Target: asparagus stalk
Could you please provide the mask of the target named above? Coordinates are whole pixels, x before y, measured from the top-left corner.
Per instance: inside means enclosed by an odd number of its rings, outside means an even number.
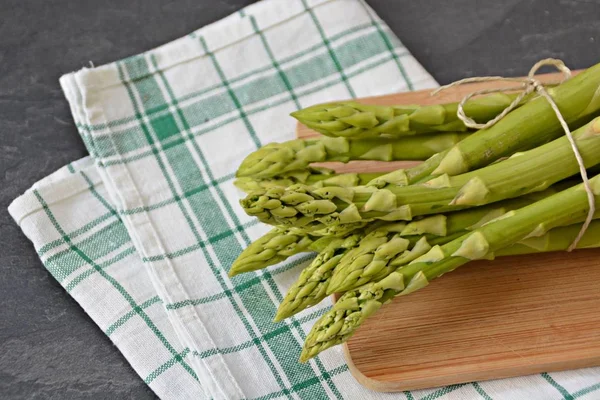
[[[351,101],[315,105],[290,114],[307,126],[324,135],[332,137],[362,138],[381,137],[397,137],[434,132],[457,131],[466,131],[467,129],[463,122],[457,118],[458,103],[425,106],[413,105],[380,106],[363,104]],[[466,114],[481,123],[493,119],[513,101],[516,96],[500,93],[497,93],[469,100],[464,107]]]
[[[289,290],[281,304],[278,310],[274,320],[279,321],[292,315],[305,308],[318,303],[326,296],[327,283],[329,279],[333,269],[343,255],[356,246],[363,236],[361,233],[352,234],[345,238],[338,238],[331,241],[327,247],[319,253],[309,266],[302,271],[296,283]]]
[[[490,258],[496,253],[526,238],[540,236],[556,227],[569,225],[583,221],[588,211],[587,197],[583,183],[515,211],[511,211],[471,232],[441,246],[434,246],[429,252],[395,271],[382,280],[345,293],[336,303],[333,308],[316,322],[306,339],[300,360],[304,362],[324,350],[348,340],[365,319],[374,313],[384,304],[392,300],[395,296],[409,294],[427,285],[429,281],[455,269],[472,260]],[[600,195],[600,176],[596,176],[589,181],[597,202]]]
[[[243,160],[236,174],[237,177],[270,178],[287,172],[305,169],[312,163],[334,161],[347,162],[351,160],[375,160],[382,161],[405,160],[424,160],[441,151],[448,149],[468,136],[468,133],[459,133],[449,132],[432,135],[427,135],[397,139],[361,139],[351,140],[344,138],[337,138],[297,139],[282,143],[272,143],[265,146],[252,153]]]
[[[499,215],[507,206],[511,209],[515,208],[517,204],[523,205],[529,203],[533,198],[532,194],[522,198],[507,201],[497,206],[491,207],[479,207],[475,209],[451,214],[436,226],[426,220],[416,221],[409,224],[389,223],[375,223],[363,230],[364,224],[348,224],[344,226],[335,226],[319,231],[307,232],[297,228],[275,228],[249,245],[234,262],[228,275],[233,276],[242,273],[255,271],[281,262],[293,255],[307,251],[320,251],[334,238],[344,238],[357,231],[361,231],[361,237],[374,230],[389,232],[402,232],[413,245],[420,238],[419,234],[433,234],[438,233],[442,230],[452,234],[479,221],[485,221]],[[552,188],[537,194],[535,198],[540,198],[553,192]],[[439,239],[429,237],[431,243],[437,244]]]
[[[500,250],[495,253],[495,257],[504,256],[508,256],[529,254],[558,251],[564,251],[573,243],[581,228],[581,224],[573,224],[568,226],[558,227],[550,230],[544,235],[537,237],[530,237],[522,240],[510,246]],[[578,249],[591,248],[595,248],[600,247],[600,220],[593,220],[588,227],[577,246]]]
[[[240,202],[249,215],[256,216],[262,221],[270,224],[303,227],[307,229],[319,229],[323,226],[377,220],[409,220],[416,216],[448,212],[496,202],[504,199],[542,190],[556,182],[578,173],[579,169],[567,137],[564,136],[542,146],[478,170],[456,176],[443,175],[422,184],[407,186],[388,185],[384,189],[357,187],[353,188],[327,187],[318,189],[297,185],[287,188],[276,188],[261,192],[255,192]],[[586,166],[590,167],[600,163],[600,117],[572,133]]]
[[[343,227],[336,227],[326,228],[320,231],[306,232],[300,229],[276,227],[252,243],[245,249],[241,253],[231,266],[229,273],[230,277],[243,273],[255,271],[279,263],[296,254],[308,251],[322,251],[330,242],[340,238],[346,237],[351,233],[365,227],[364,223],[350,224]]]
[[[234,262],[229,271],[229,276],[232,277],[241,273],[249,272],[264,268],[270,265],[276,264],[295,254],[308,250],[317,238],[306,234],[296,233],[292,230],[279,228],[274,228],[260,238],[253,242],[245,249],[242,252]]]
[[[365,240],[365,235],[368,237],[379,234],[377,232],[399,232],[407,225],[403,223],[397,223],[395,224],[389,224],[370,234],[361,231],[342,238],[331,241],[317,256],[310,265],[303,270],[298,279],[289,289],[279,308],[275,317],[275,321],[279,321],[320,302],[326,295],[327,288],[334,269],[342,258],[346,255],[355,251],[356,247]],[[394,243],[395,246],[401,243]]]
[[[524,196],[477,208],[455,212],[447,215],[439,214],[409,223],[401,232],[397,233],[390,232],[384,235],[379,234],[379,241],[375,242],[368,240],[359,244],[355,253],[342,258],[332,274],[328,284],[326,294],[341,293],[354,289],[372,281],[377,281],[384,278],[402,265],[406,264],[426,252],[434,245],[442,245],[455,239],[495,218],[555,193],[553,189],[542,191],[540,196]],[[414,243],[422,238],[426,240],[416,249],[408,249],[403,252],[391,253],[386,249],[399,238],[406,239]]]
[[[306,268],[302,271],[300,276],[290,288],[277,311],[274,321],[277,322],[290,317],[307,308],[317,304],[334,292],[343,293],[355,289],[367,283],[380,281],[399,267],[392,267],[385,273],[379,273],[363,281],[361,285],[338,290],[331,290],[332,279],[337,274],[341,259],[350,254],[357,254],[355,243],[354,247],[342,248],[334,258],[325,253],[331,249],[325,250]],[[564,251],[569,247],[581,229],[581,223],[552,229],[542,236],[527,238],[495,253],[495,257],[558,251]],[[398,252],[403,256],[393,258],[404,265],[431,250],[431,245],[424,236],[415,245],[411,250],[403,251],[401,246]],[[600,221],[594,220],[590,225],[576,248],[589,248],[600,247]],[[450,237],[441,237],[440,245],[446,243],[454,239],[457,234]],[[398,242],[388,241],[386,243],[396,247]],[[365,238],[360,234],[361,247]],[[462,231],[460,237],[467,232]]]
[[[235,186],[247,193],[259,190],[269,189],[273,187],[285,187],[300,183],[308,185],[313,187],[336,186],[348,187],[365,185],[374,179],[382,175],[381,173],[345,173],[337,174],[332,170],[309,168],[303,170],[295,171],[276,176],[272,178],[263,179],[250,177],[240,177],[233,182]]]
[[[423,250],[417,252],[419,256],[430,247],[436,245],[442,245],[504,214],[509,211],[517,209],[547,197],[574,185],[575,181],[569,180],[558,183],[543,191],[530,194],[481,207],[450,213],[446,215],[440,214],[411,222],[397,235],[388,234],[386,239],[393,240],[397,236],[405,238],[414,243],[425,235],[427,246],[422,245]],[[382,250],[390,243],[384,240],[375,248],[359,243],[359,247],[353,255],[342,258],[332,274],[327,290],[327,295],[334,293],[342,293],[359,287],[369,282],[381,280],[400,266],[412,261],[415,251],[407,252],[391,257]]]
[[[343,229],[335,229],[336,227],[322,231],[307,232],[297,228],[288,228],[276,227],[252,243],[239,255],[230,268],[229,275],[233,276],[243,273],[259,270],[281,262],[293,255],[307,251],[316,251],[325,244],[329,244],[324,239],[332,235],[337,238],[344,237],[365,226],[361,224],[353,226],[351,224]],[[457,232],[464,227],[472,225],[479,221],[483,221],[499,214],[504,209],[500,207],[480,207],[470,212],[459,212],[451,214],[449,218],[443,221],[443,227],[430,227],[430,231],[446,230],[451,233]],[[361,237],[374,230],[389,232],[405,232],[409,229],[417,235],[416,229],[421,229],[420,233],[430,233],[422,221],[416,221],[408,226],[403,223],[392,223],[374,224],[370,230],[362,230]],[[409,240],[416,241],[413,237],[407,236]],[[317,245],[313,243],[321,238]]]
[[[528,150],[564,134],[557,118],[546,99],[537,97],[511,112],[492,127],[478,131],[448,150],[439,153],[414,168],[396,171],[392,174],[380,178],[372,184],[380,186],[390,182],[399,185],[409,185],[428,177],[446,174],[457,175],[487,165],[496,160],[519,151]],[[600,109],[600,63],[556,87],[546,89],[560,110],[563,117],[572,129],[578,128],[597,115]]]
[[[399,267],[428,252],[433,245],[446,243],[466,233],[468,229],[474,229],[495,218],[557,192],[557,189],[569,187],[573,183],[565,183],[538,193],[504,201],[493,205],[442,215],[437,215],[406,224],[401,222],[375,224],[368,230],[353,234],[352,246],[346,246],[336,251],[336,258],[324,257],[328,262],[323,262],[318,256],[310,266],[305,269],[300,277],[291,287],[280,305],[275,320],[279,321],[318,303],[331,293],[350,290],[369,282],[381,280]]]

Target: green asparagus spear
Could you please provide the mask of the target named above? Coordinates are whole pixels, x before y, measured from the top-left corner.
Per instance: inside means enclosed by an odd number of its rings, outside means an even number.
[[[346,173],[336,174],[333,170],[323,171],[323,169],[308,168],[304,170],[294,171],[270,178],[264,179],[249,177],[240,177],[233,182],[235,186],[247,193],[258,190],[267,189],[274,187],[287,187],[298,183],[302,183],[313,187],[336,186],[348,187],[364,185],[376,178],[382,175],[382,173]]]
[[[328,295],[335,292],[344,292],[369,282],[381,280],[399,267],[428,252],[432,245],[446,243],[466,233],[468,229],[474,229],[510,210],[519,208],[555,193],[559,190],[572,186],[574,182],[565,182],[552,187],[544,191],[500,202],[496,204],[452,213],[445,215],[440,214],[407,224],[400,222],[374,224],[368,229],[353,234],[354,239],[353,246],[347,246],[336,252],[337,257],[326,263],[320,261],[319,257],[308,267],[304,270],[301,276],[291,287],[278,309],[276,320],[286,318],[308,307],[318,303]]]
[[[372,281],[377,281],[384,278],[400,266],[406,264],[427,251],[434,245],[442,245],[458,237],[511,210],[517,209],[556,192],[550,189],[543,192],[545,196],[524,196],[481,207],[456,212],[445,215],[439,214],[409,223],[402,232],[396,234],[392,233],[380,234],[376,243],[370,243],[368,239],[360,243],[355,253],[341,259],[331,276],[327,289],[327,295],[334,293],[342,293],[361,286]],[[402,238],[410,241],[411,235],[415,235],[416,239],[426,238],[417,251],[411,249],[400,253],[392,253],[387,250],[392,242]],[[438,235],[432,237],[432,233]]]
[[[347,162],[351,160],[375,160],[382,161],[405,160],[424,160],[441,151],[448,149],[468,136],[468,133],[459,133],[450,132],[433,135],[427,135],[397,139],[361,139],[351,140],[344,138],[335,138],[297,139],[282,143],[271,143],[248,155],[241,164],[236,174],[237,177],[270,178],[287,172],[305,169],[312,163],[334,161]]]
[[[413,105],[380,106],[363,104],[351,101],[315,105],[295,112],[291,115],[310,128],[327,136],[334,137],[360,138],[381,137],[397,137],[434,132],[457,131],[466,131],[467,129],[463,122],[457,118],[458,103],[425,106]],[[491,120],[506,108],[515,99],[516,95],[512,94],[495,93],[467,101],[464,108],[466,114],[481,123]]]
[[[331,290],[332,277],[336,275],[341,260],[348,254],[356,254],[356,243],[353,247],[340,249],[333,260],[322,253],[318,255],[312,264],[304,269],[298,279],[290,288],[277,311],[274,321],[280,321],[320,302],[333,292],[343,293],[355,289],[367,283],[380,281],[399,267],[392,267],[385,273],[379,273],[364,280],[362,285],[338,290]],[[495,253],[495,257],[504,256],[519,255],[566,250],[574,240],[581,228],[581,224],[575,224],[567,226],[555,228],[541,236],[528,238]],[[404,265],[431,250],[431,245],[424,236],[423,236],[411,250],[402,251],[403,247],[398,250],[403,255],[392,259]],[[600,221],[593,220],[576,248],[591,248],[600,247]],[[440,238],[439,244],[443,244],[465,234],[465,230],[454,235]],[[392,248],[399,243],[387,240],[387,244],[393,244]],[[362,244],[364,239],[363,235],[359,235]]]
[[[258,270],[283,261],[293,255],[306,251],[318,251],[314,243],[317,239],[332,235],[338,238],[344,237],[364,226],[360,224],[355,226],[349,226],[344,229],[335,230],[336,226],[322,232],[316,231],[308,232],[295,228],[286,228],[276,227],[260,238],[250,244],[238,257],[231,267],[229,275],[234,276],[238,274]],[[463,226],[469,226],[482,219],[486,214],[490,218],[498,214],[500,207],[490,208],[479,207],[472,212],[453,213],[450,218],[444,221],[444,229],[452,233],[458,230]],[[391,232],[401,228],[406,233],[408,229],[417,234],[415,230],[419,225],[422,233],[429,233],[420,221],[415,221],[406,228],[406,224],[391,223],[373,224],[372,230]],[[362,230],[363,237],[368,231]],[[466,215],[463,217],[458,217],[461,213]],[[407,238],[416,242],[415,238]],[[322,239],[319,243],[325,243]]]
[[[251,243],[237,258],[232,265],[229,272],[229,276],[232,277],[238,274],[257,270],[267,266],[276,264],[295,254],[308,250],[310,246],[317,238],[304,234],[296,234],[291,230],[279,228],[275,228],[257,240]]]
[[[442,245],[512,210],[520,208],[570,187],[577,183],[573,180],[567,180],[556,184],[546,190],[476,208],[446,214],[438,214],[419,220],[411,222],[399,233],[399,237],[405,238],[414,243],[425,235],[429,246]],[[363,246],[361,242],[354,255],[342,258],[332,274],[327,290],[327,294],[342,293],[361,286],[369,282],[381,280],[400,266],[405,264],[413,259],[411,252],[392,257],[387,252],[382,252],[390,243],[383,239],[378,247],[372,249],[370,245]],[[394,240],[394,234],[388,234],[387,239]],[[424,247],[423,252],[430,249]],[[423,253],[418,252],[417,257]]]
[[[487,165],[496,160],[516,152],[531,149],[564,134],[557,118],[546,99],[537,97],[511,112],[490,128],[479,130],[450,149],[435,155],[416,167],[397,171],[390,175],[379,178],[374,184],[380,186],[390,182],[399,185],[409,185],[428,177],[446,174],[457,175]],[[556,87],[548,88],[547,92],[552,96],[562,115],[572,129],[578,128],[600,113],[600,64],[598,64]]]
[[[291,287],[286,295],[275,317],[275,321],[279,321],[311,305],[317,304],[324,298],[327,287],[326,285],[333,269],[341,257],[350,249],[354,248],[363,235],[359,233],[357,234],[352,234],[345,238],[339,238],[332,241],[325,249],[321,251],[308,267],[303,270],[300,275],[297,282],[301,282],[301,284],[296,284]]]
[[[419,233],[429,233],[438,232],[442,229],[450,234],[457,232],[465,227],[473,225],[478,221],[484,221],[500,214],[505,209],[499,205],[495,207],[479,207],[473,210],[453,213],[442,221],[444,227],[428,227],[424,225],[431,225],[424,220],[412,222],[408,225],[404,223],[394,223],[372,224],[373,228],[362,230],[363,225],[350,226],[346,229],[305,232],[300,229],[294,228],[289,229],[278,227],[270,231],[262,237],[251,243],[240,255],[233,264],[228,275],[233,276],[238,274],[258,270],[283,261],[293,255],[307,251],[317,251],[327,243],[326,238],[344,238],[356,231],[361,231],[360,237],[374,230],[388,232],[402,232],[413,245],[420,237]],[[525,197],[506,201],[516,204],[525,204]],[[431,243],[437,243],[440,241],[430,237]],[[416,237],[406,236],[410,233]],[[548,190],[540,193],[551,192]]]
[[[241,253],[231,266],[229,274],[232,277],[239,274],[258,270],[282,262],[291,256],[302,252],[313,251],[321,251],[333,240],[346,237],[355,231],[360,231],[365,227],[366,223],[355,223],[342,226],[334,226],[310,232],[306,232],[301,229],[276,227],[252,243],[245,249]]]
[[[317,304],[326,296],[326,292],[332,273],[339,262],[345,255],[350,254],[356,249],[357,245],[365,240],[365,234],[368,237],[377,233],[366,234],[365,231],[358,231],[357,233],[353,233],[346,237],[331,241],[327,247],[318,254],[311,264],[302,271],[300,276],[296,282],[291,286],[281,304],[275,317],[276,321],[286,318],[310,306]],[[379,232],[399,232],[407,225],[403,223],[393,223],[379,228]],[[404,240],[407,246],[409,240]],[[401,243],[395,243],[397,246]]]
[[[388,185],[384,189],[357,187],[353,188],[327,187],[318,189],[297,185],[285,189],[277,188],[251,194],[240,202],[249,215],[257,216],[261,221],[271,224],[319,229],[323,226],[377,220],[409,220],[416,216],[448,212],[496,202],[504,199],[542,190],[561,180],[578,173],[579,169],[568,138],[564,136],[542,146],[478,170],[456,176],[443,175],[422,184],[407,186]],[[587,168],[600,163],[600,117],[572,133]]]
[[[384,304],[392,300],[395,296],[409,294],[427,285],[429,281],[455,269],[471,260],[491,258],[499,251],[529,237],[541,236],[553,228],[578,223],[584,220],[589,210],[587,197],[583,183],[515,211],[511,211],[471,232],[441,246],[434,246],[429,252],[395,271],[382,280],[345,293],[336,303],[331,310],[317,321],[308,335],[300,358],[303,362],[332,346],[345,342],[355,331],[365,319],[374,313]],[[589,180],[597,202],[600,197],[600,175]]]
[[[529,237],[518,242],[513,245],[500,250],[495,253],[495,257],[519,255],[529,254],[545,252],[562,251],[566,250],[576,238],[581,228],[581,224],[573,224],[567,226],[559,227],[549,230],[546,234],[536,237]],[[577,249],[592,248],[600,247],[600,220],[593,220],[588,227],[577,245]]]

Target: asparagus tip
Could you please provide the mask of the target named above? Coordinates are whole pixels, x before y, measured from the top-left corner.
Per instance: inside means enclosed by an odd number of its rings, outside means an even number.
[[[287,317],[282,314],[281,306],[277,311],[273,319],[273,322],[279,322],[286,318]]]
[[[279,306],[276,312],[276,314],[274,318],[274,322],[279,322],[285,319],[290,317],[295,314],[294,309],[290,307],[290,303],[288,299],[284,299],[282,303]]]
[[[229,270],[228,275],[228,277],[232,278],[233,277],[239,274],[239,271],[236,271],[233,267]]]
[[[307,352],[303,351],[302,352],[299,358],[299,362],[303,364],[305,364],[310,358],[307,353],[306,355],[305,353]]]

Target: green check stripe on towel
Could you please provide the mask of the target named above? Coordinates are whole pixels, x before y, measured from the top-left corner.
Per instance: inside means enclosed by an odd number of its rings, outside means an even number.
[[[47,269],[116,345],[144,381],[163,399],[472,399],[526,398],[531,399],[591,398],[600,395],[599,368],[541,375],[516,379],[465,384],[390,395],[370,392],[352,378],[340,350],[335,348],[304,365],[297,362],[303,340],[313,323],[330,304],[326,302],[288,321],[272,323],[276,307],[310,255],[299,255],[270,269],[229,279],[226,271],[242,249],[269,229],[245,215],[237,205],[239,194],[232,184],[235,169],[243,157],[265,143],[293,138],[295,124],[288,113],[319,102],[435,87],[435,82],[364,2],[357,0],[270,0],[261,2],[160,48],[111,64],[66,75],[60,80],[75,121],[91,157],[72,163],[38,183],[12,204],[9,211],[33,243]]]

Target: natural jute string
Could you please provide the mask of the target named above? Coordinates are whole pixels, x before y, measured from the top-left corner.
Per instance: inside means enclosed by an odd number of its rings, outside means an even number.
[[[587,217],[578,234],[567,250],[571,251],[575,248],[587,229],[593,218],[595,211],[595,201],[594,194],[590,186],[584,163],[571,132],[558,107],[541,82],[534,78],[536,71],[543,66],[552,66],[562,72],[565,77],[563,81],[570,78],[572,72],[561,60],[549,58],[537,62],[531,69],[526,78],[510,78],[498,76],[466,78],[441,87],[432,92],[432,95],[449,88],[467,83],[494,81],[519,82],[520,86],[504,88],[478,90],[465,96],[458,105],[457,116],[468,128],[483,129],[491,127],[519,105],[524,98],[534,91],[547,100],[557,117],[569,141],[578,164],[580,172],[587,195],[589,206]],[[467,101],[475,96],[492,93],[512,91],[521,90],[518,96],[495,118],[483,124],[479,124],[465,114],[464,106]]]

